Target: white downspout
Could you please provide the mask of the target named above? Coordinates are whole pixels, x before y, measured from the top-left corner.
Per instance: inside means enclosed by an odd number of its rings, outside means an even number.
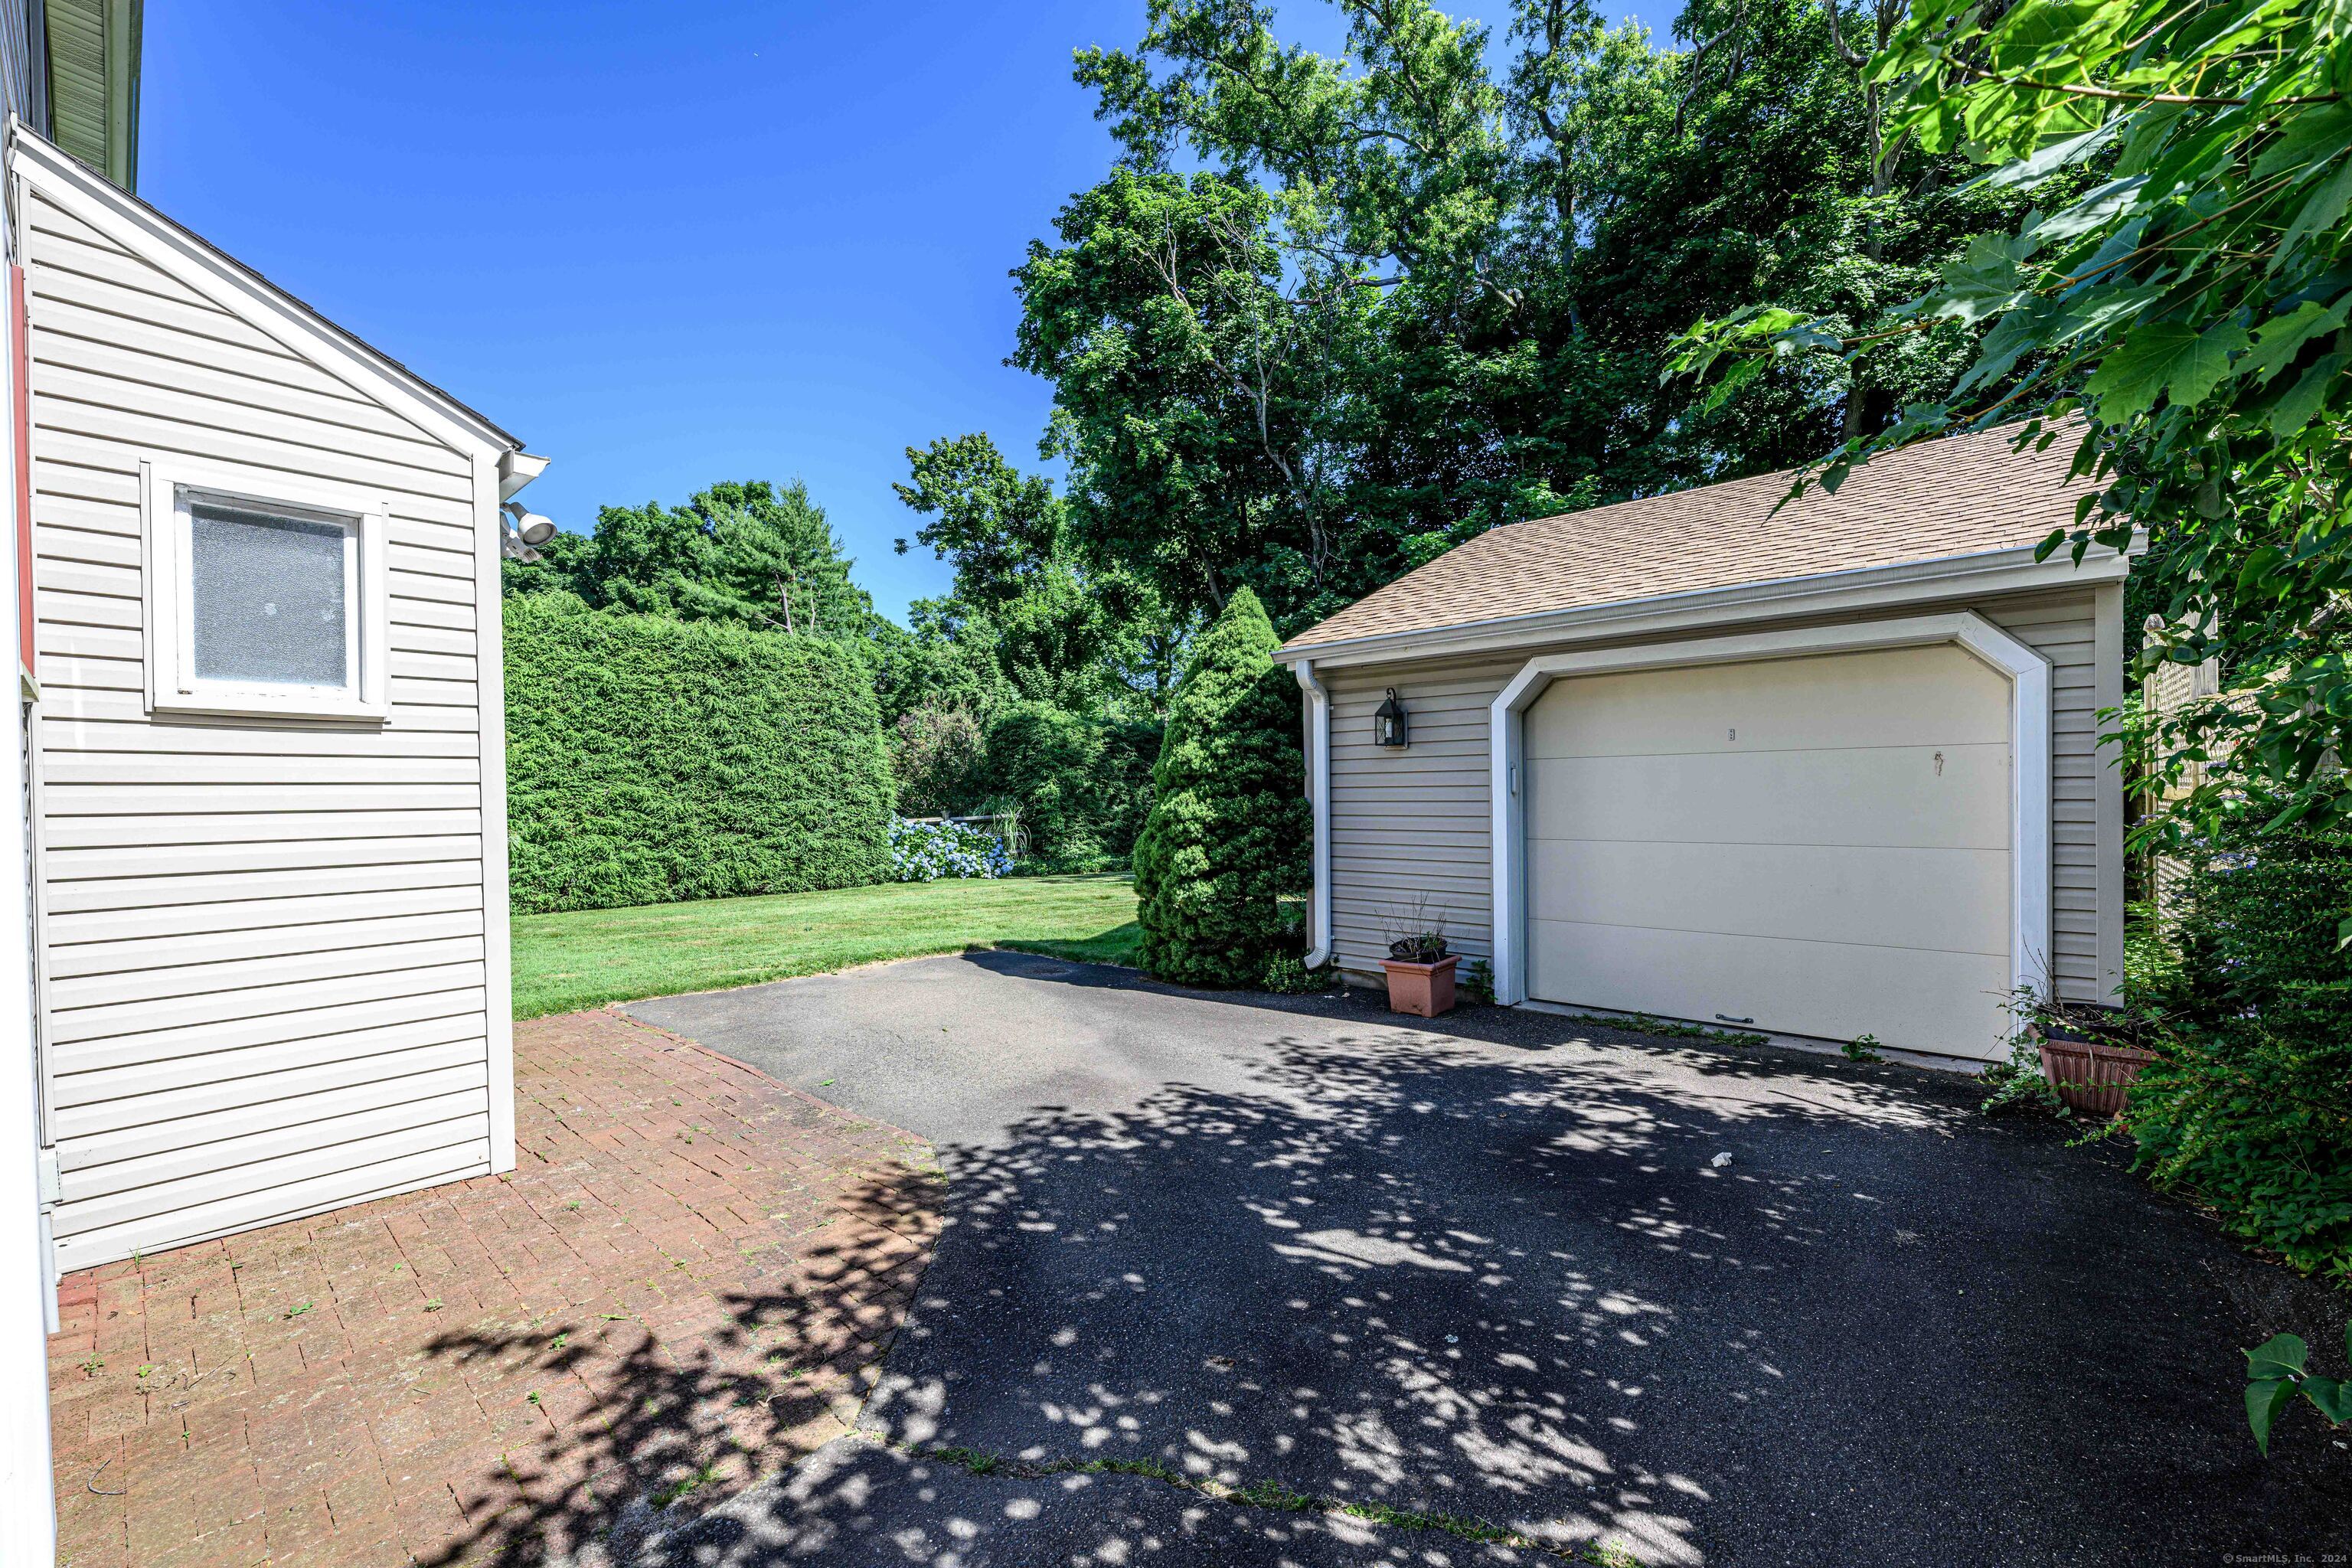
[[[1330,695],[1315,673],[1311,659],[1301,659],[1294,669],[1303,692],[1308,801],[1312,812],[1311,888],[1308,905],[1310,946],[1302,962],[1307,970],[1318,969],[1332,959],[1329,795]]]

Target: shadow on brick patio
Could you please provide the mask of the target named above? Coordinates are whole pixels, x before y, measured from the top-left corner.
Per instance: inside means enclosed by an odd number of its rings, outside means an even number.
[[[518,1169],[79,1273],[65,1282],[65,1328],[49,1347],[62,1559],[72,1566],[520,1562],[569,1552],[605,1531],[632,1499],[701,1506],[845,1430],[930,1254],[940,1193],[930,1150],[908,1135],[814,1100],[714,1053],[607,1013],[528,1023],[517,1028]]]

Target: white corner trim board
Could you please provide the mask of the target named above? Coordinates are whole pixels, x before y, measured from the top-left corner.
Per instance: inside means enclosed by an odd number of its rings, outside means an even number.
[[[518,1164],[514,1078],[512,984],[504,673],[500,603],[502,549],[497,507],[544,470],[545,458],[525,458],[529,469],[518,479],[515,464],[478,455],[474,464],[477,561],[477,605],[488,607],[477,616],[477,669],[482,821],[486,1029],[488,1055],[490,1169],[494,1174],[512,1171]]]
[[[1302,962],[1307,970],[1320,968],[1332,955],[1330,781],[1330,696],[1316,673],[1311,658],[1297,662],[1294,672],[1305,696],[1307,774],[1307,795],[1312,820],[1311,883],[1309,900],[1309,949]]]
[[[1527,662],[1490,705],[1492,834],[1493,969],[1497,1001],[1526,1001],[1524,799],[1521,787],[1523,715],[1554,679],[1587,675],[1944,644],[1957,645],[2011,681],[2011,984],[2040,990],[2046,982],[2051,916],[2052,690],[2049,666],[2041,654],[1972,611],[1538,656]]]

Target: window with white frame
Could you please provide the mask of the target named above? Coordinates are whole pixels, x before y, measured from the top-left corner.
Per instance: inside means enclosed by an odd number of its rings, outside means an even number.
[[[154,711],[332,718],[381,718],[387,710],[383,673],[388,594],[383,567],[385,509],[382,500],[340,487],[209,465],[157,461],[143,464],[150,700]]]

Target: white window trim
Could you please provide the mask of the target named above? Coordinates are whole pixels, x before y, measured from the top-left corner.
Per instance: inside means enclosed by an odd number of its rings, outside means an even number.
[[[1973,611],[1540,656],[1527,662],[1490,706],[1492,834],[1493,967],[1497,1002],[1527,1001],[1525,950],[1525,836],[1522,756],[1523,715],[1555,679],[1586,675],[1946,644],[1957,645],[2011,681],[2011,984],[2042,992],[2049,986],[2052,857],[2052,697],[2049,662],[2037,651]]]
[[[173,457],[142,458],[142,595],[148,708],[152,713],[335,720],[383,720],[389,715],[387,661],[390,595],[385,560],[389,521],[389,499],[366,489],[257,468]],[[193,669],[192,577],[187,558],[186,494],[256,510],[323,514],[348,522],[355,537],[352,577],[346,580],[351,619],[346,648],[355,678],[349,688],[322,692],[271,683],[197,682]]]

